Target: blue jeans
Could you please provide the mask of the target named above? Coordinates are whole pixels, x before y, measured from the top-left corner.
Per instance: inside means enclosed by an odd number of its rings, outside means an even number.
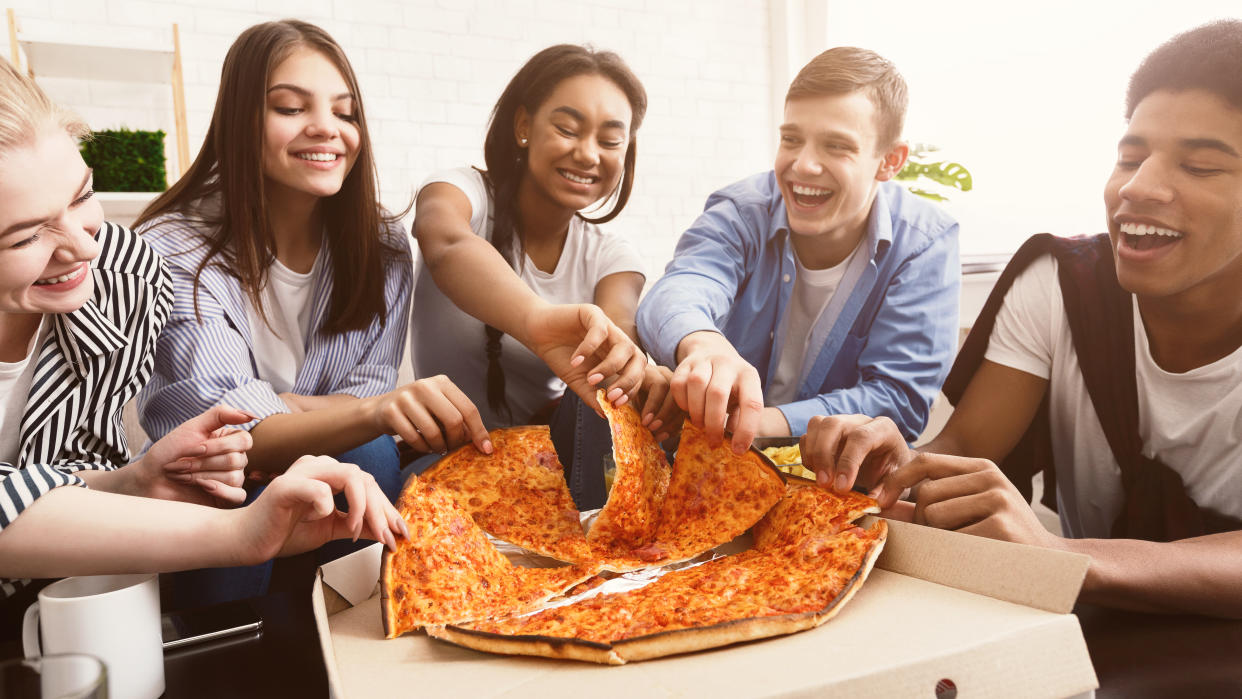
[[[564,468],[565,476],[570,492],[579,511],[602,508],[607,499],[604,476],[604,456],[612,452],[612,435],[608,421],[586,406],[576,394],[567,390],[550,421],[551,438]]]
[[[317,550],[288,558],[270,561],[252,566],[200,569],[170,574],[170,607],[174,609],[212,604],[260,596],[271,590],[293,590],[300,594],[304,586],[309,593],[308,585],[317,566],[372,544],[368,541],[351,542],[346,540],[330,542]],[[383,436],[336,456],[338,461],[355,464],[375,478],[380,488],[391,501],[395,501],[402,485],[397,449],[392,436]],[[250,505],[265,488],[259,487],[249,491],[245,504]],[[336,506],[343,511],[349,510],[343,494],[337,494]]]

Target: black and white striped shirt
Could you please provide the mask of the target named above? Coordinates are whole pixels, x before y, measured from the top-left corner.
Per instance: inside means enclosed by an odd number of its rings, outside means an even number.
[[[75,312],[50,316],[52,329],[38,350],[35,372],[21,420],[19,452],[16,465],[0,461],[0,532],[37,499],[58,486],[86,484],[75,473],[82,470],[111,470],[128,464],[129,456],[122,421],[122,407],[137,394],[153,373],[155,341],[169,318],[173,297],[171,280],[162,260],[144,240],[124,227],[106,222],[96,236],[103,250],[92,264],[94,289],[92,298]],[[25,581],[0,579],[0,600],[12,595]]]

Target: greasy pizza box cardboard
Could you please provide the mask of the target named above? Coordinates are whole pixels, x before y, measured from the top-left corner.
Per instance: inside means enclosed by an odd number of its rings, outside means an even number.
[[[843,697],[937,697],[936,684],[949,679],[961,696],[1062,697],[1091,692],[1098,684],[1076,616],[1070,613],[1087,570],[1088,557],[991,540],[892,521],[887,545],[868,581],[837,617],[820,627],[795,634],[678,656],[614,666],[541,658],[494,655],[462,648],[413,632],[391,641],[383,638],[378,591],[379,545],[322,567],[313,592],[313,603],[331,691],[340,698],[419,695],[448,696],[634,697],[656,695],[801,696],[830,694]]]

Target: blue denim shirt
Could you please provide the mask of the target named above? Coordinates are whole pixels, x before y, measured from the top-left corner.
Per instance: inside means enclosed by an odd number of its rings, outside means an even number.
[[[804,434],[811,416],[854,413],[890,417],[910,441],[924,429],[932,403],[946,375],[957,347],[960,273],[956,222],[937,206],[914,196],[890,181],[879,185],[861,249],[811,334],[825,338],[818,348],[809,348],[794,402],[779,406],[795,436]],[[639,335],[658,362],[675,367],[677,344],[693,331],[720,331],[761,375],[766,390],[771,383],[782,348],[781,323],[788,306],[797,270],[783,200],[773,171],[744,179],[709,196],[703,213],[681,237],[672,262],[641,303],[637,315]]]

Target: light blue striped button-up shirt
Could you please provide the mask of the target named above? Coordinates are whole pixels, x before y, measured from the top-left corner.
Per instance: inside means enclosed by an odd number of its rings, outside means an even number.
[[[269,383],[259,378],[246,310],[247,298],[238,280],[220,266],[210,265],[202,270],[195,309],[194,275],[206,251],[198,224],[177,213],[161,217],[143,227],[144,238],[165,258],[173,281],[175,300],[170,321],[158,340],[154,376],[138,398],[140,419],[151,440],[157,440],[181,423],[216,405],[224,404],[251,412],[260,419],[290,410]],[[386,232],[387,244],[404,252],[386,261],[385,300],[387,313],[382,324],[378,319],[367,328],[336,334],[321,332],[332,292],[331,260],[326,244],[321,250],[323,272],[316,281],[312,293],[311,323],[305,340],[305,358],[291,392],[302,395],[348,394],[363,398],[394,390],[406,336],[412,277],[409,238],[396,222]]]

